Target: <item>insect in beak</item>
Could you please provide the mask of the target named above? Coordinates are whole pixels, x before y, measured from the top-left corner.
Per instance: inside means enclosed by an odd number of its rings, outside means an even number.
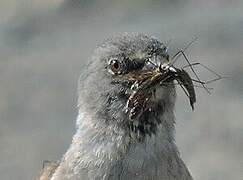
[[[186,95],[188,96],[192,110],[194,110],[194,104],[196,101],[196,96],[193,82],[191,78],[187,72],[185,70],[181,69],[176,69],[176,73],[175,71],[173,79],[174,77],[175,79],[179,84],[182,88]]]
[[[175,79],[182,88],[187,96],[188,96],[192,109],[194,109],[194,104],[196,101],[196,96],[193,83],[192,80],[189,75],[185,70],[176,68],[167,64],[163,64],[156,69],[145,73],[143,75],[144,78],[139,80],[135,81],[131,87],[132,91],[133,91],[129,98],[127,102],[126,108],[126,112],[129,112],[129,116],[131,120],[132,119],[138,116],[138,115],[149,107],[149,102],[153,94],[153,90],[156,90],[156,85],[160,85],[164,86],[172,83]],[[139,75],[142,76],[142,74]]]
[[[187,57],[184,52],[186,48],[190,46],[194,40],[188,44],[184,49],[177,52],[170,60],[168,56],[168,61],[159,65],[155,64],[150,58],[147,59],[147,63],[153,66],[153,69],[144,70],[137,72],[129,73],[123,76],[122,80],[129,83],[131,88],[130,87],[131,92],[127,101],[125,108],[125,112],[129,115],[129,119],[132,120],[138,117],[143,112],[147,111],[151,106],[150,101],[155,93],[157,85],[163,86],[176,85],[175,80],[182,89],[186,95],[189,99],[190,105],[193,111],[194,110],[194,106],[196,99],[195,87],[203,88],[210,94],[209,88],[205,86],[212,82],[217,81],[225,77],[220,75],[206,66],[200,63],[190,63]],[[201,81],[198,76],[194,70],[193,66],[199,66],[199,65],[217,77],[208,81]],[[174,63],[176,62],[180,55],[182,55],[187,63],[187,65],[180,68],[175,68]],[[191,78],[188,72],[183,69],[189,68],[197,79]],[[194,85],[194,83],[200,83],[199,84]]]

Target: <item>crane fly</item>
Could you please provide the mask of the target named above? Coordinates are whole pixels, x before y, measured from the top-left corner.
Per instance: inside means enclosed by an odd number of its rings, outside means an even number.
[[[189,99],[190,105],[193,111],[194,110],[194,106],[196,99],[195,87],[200,88],[205,88],[206,92],[210,94],[210,88],[206,87],[206,85],[215,81],[222,79],[223,77],[217,73],[206,66],[200,63],[190,63],[184,51],[195,41],[195,39],[189,43],[185,48],[179,51],[167,62],[159,65],[155,64],[148,58],[147,63],[151,64],[155,67],[155,71],[149,71],[138,74],[142,77],[140,77],[132,84],[131,88],[132,92],[130,96],[127,101],[125,109],[128,114],[129,112],[129,118],[133,119],[139,116],[143,112],[150,108],[150,101],[153,96],[153,91],[150,90],[151,86],[152,88],[156,85],[159,84],[163,86],[167,86],[171,84],[180,86],[186,95]],[[201,81],[198,75],[193,68],[195,66],[201,66],[217,77],[208,81]],[[188,64],[180,68],[174,66],[174,64],[178,59],[182,55],[187,63]],[[186,69],[190,68],[195,77],[195,79],[190,76]],[[177,80],[177,84],[173,82]]]

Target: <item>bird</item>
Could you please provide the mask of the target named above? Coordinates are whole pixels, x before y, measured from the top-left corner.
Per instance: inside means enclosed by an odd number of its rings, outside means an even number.
[[[71,144],[59,163],[50,164],[44,171],[41,180],[191,180],[193,179],[188,169],[180,156],[180,154],[175,142],[175,119],[174,110],[176,98],[176,91],[175,86],[172,82],[165,85],[154,81],[154,75],[158,68],[169,61],[169,56],[166,45],[156,38],[152,36],[141,33],[123,33],[107,39],[97,46],[92,56],[83,70],[79,79],[78,88],[78,114],[76,122],[76,132],[73,137]],[[142,83],[144,88],[138,90]]]

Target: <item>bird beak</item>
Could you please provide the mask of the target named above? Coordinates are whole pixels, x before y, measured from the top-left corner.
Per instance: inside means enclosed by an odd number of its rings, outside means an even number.
[[[155,68],[157,69],[145,70],[131,72],[127,74],[117,76],[116,80],[114,81],[121,82],[131,84],[131,90],[138,91],[143,90],[149,90],[155,88],[156,86],[157,85],[165,80],[168,80],[168,73],[162,72],[159,68]]]
[[[125,83],[130,85],[130,91],[128,100],[125,108],[125,112],[128,113],[130,121],[131,120],[133,120],[138,117],[144,112],[147,110],[151,109],[152,103],[152,97],[155,97],[155,92],[157,85],[164,81],[168,77],[167,73],[163,72],[158,68],[157,69],[145,70],[143,70],[131,72],[127,74],[117,76],[116,80],[120,83]]]
[[[192,109],[194,109],[194,104],[196,101],[196,97],[194,87],[192,80],[187,72],[181,69],[174,68],[170,66],[165,65],[168,69],[162,69],[159,67],[155,69],[135,71],[130,73],[117,76],[116,80],[120,83],[126,83],[130,85],[130,91],[128,100],[125,108],[129,115],[130,121],[137,117],[143,112],[151,108],[151,100],[156,91],[156,87],[159,85],[170,85],[173,80],[177,80],[180,85],[188,97],[189,98]]]

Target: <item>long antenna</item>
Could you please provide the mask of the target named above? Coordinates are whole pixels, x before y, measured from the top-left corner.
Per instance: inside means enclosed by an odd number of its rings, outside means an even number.
[[[213,82],[224,78],[229,78],[224,76],[223,76],[219,74],[210,68],[206,66],[203,64],[196,62],[197,63],[192,63],[191,66],[198,66],[199,65],[206,69],[216,76],[217,76],[217,77],[211,80],[203,82],[205,83],[203,84],[208,84]],[[182,69],[187,68],[191,65],[187,65],[183,67],[182,68]]]
[[[192,39],[193,40],[189,42],[184,48],[179,51],[173,56],[171,60],[173,62],[169,63],[173,65],[177,60],[178,60],[181,55],[181,52],[183,52],[191,46],[198,38],[199,37],[195,37]]]

